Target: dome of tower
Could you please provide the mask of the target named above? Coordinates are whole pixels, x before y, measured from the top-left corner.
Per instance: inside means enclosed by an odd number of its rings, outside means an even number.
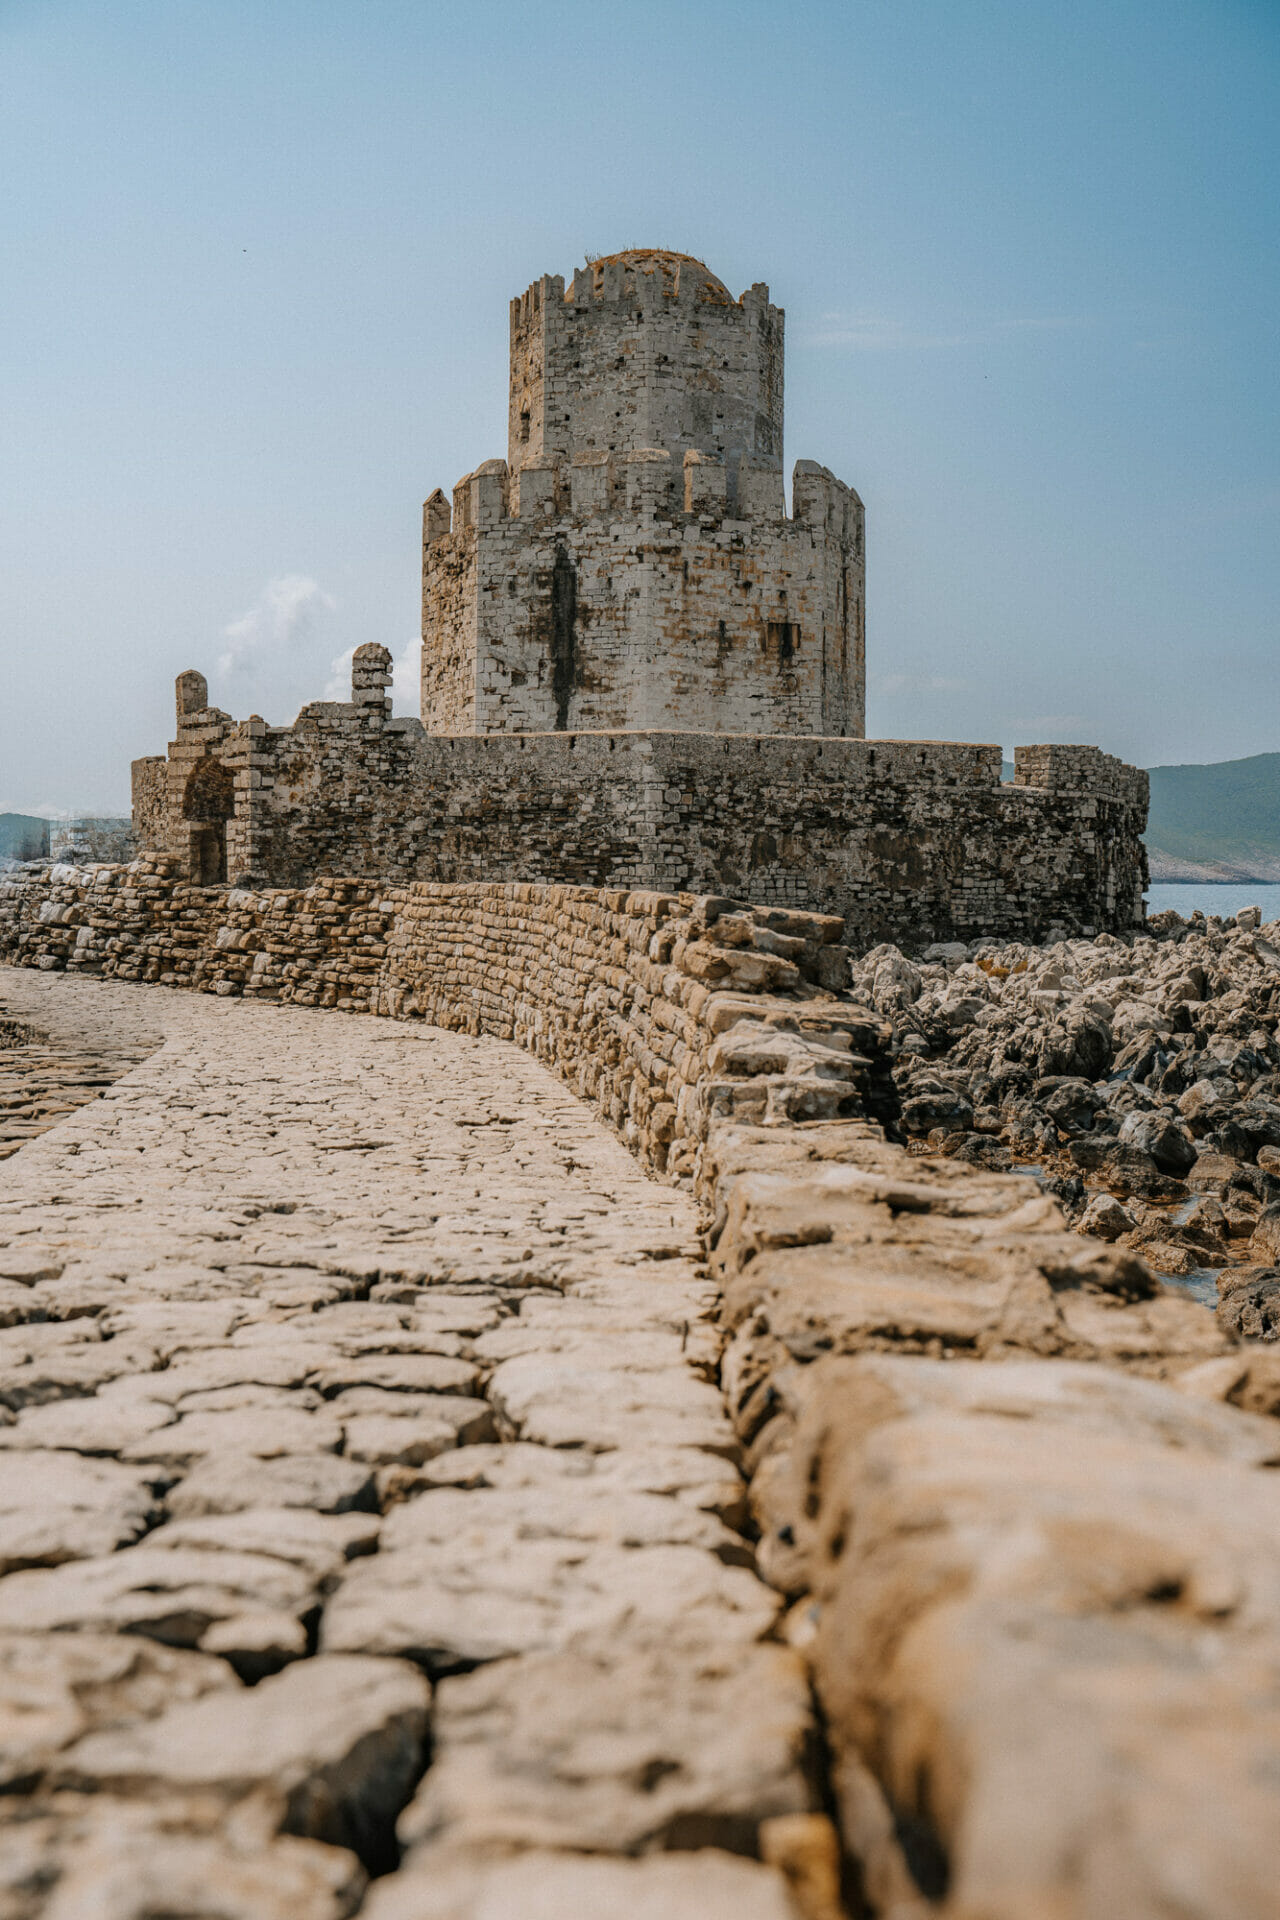
[[[677,287],[687,297],[691,289],[697,299],[718,304],[733,304],[733,297],[722,281],[701,261],[692,256],[663,249],[640,248],[630,249],[587,261],[599,290],[605,267],[620,265],[629,276],[659,276],[664,291],[675,294]]]

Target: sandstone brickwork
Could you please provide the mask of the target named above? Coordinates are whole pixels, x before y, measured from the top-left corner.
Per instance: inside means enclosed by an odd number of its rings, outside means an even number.
[[[593,263],[571,279],[546,275],[512,303],[508,458],[486,461],[453,488],[452,504],[437,490],[424,509],[422,712],[427,731],[440,734],[667,728],[725,733],[862,736],[865,716],[864,511],[856,493],[811,459],[796,464],[789,517],[783,491],[783,316],[761,283],[736,300],[702,263],[662,251],[636,250]]]
[[[370,646],[356,654],[352,702],[310,704],[290,729],[240,721],[210,707],[200,675],[179,682],[177,735],[167,758],[135,763],[135,795],[144,845],[175,858],[198,884],[237,880],[295,887],[338,873],[378,883],[532,881],[714,893],[842,917],[850,940],[1040,936],[1051,930],[1122,930],[1142,919],[1147,776],[1089,747],[1019,748],[1014,783],[1001,783],[1001,751],[993,746],[657,732],[435,736],[388,711],[389,655]]]

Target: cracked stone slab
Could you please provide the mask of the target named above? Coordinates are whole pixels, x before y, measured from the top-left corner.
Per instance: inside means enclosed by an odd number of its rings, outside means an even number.
[[[352,1852],[288,1835],[277,1839],[257,1831],[209,1831],[205,1809],[176,1806],[163,1812],[105,1798],[63,1794],[6,1828],[0,1848],[0,1899],[6,1920],[155,1920],[158,1915],[220,1920],[348,1920],[360,1906],[367,1875]]]
[[[147,1547],[177,1551],[186,1549],[261,1554],[300,1568],[317,1586],[336,1579],[348,1561],[376,1551],[383,1523],[379,1515],[367,1513],[318,1514],[298,1507],[258,1507],[225,1514],[174,1520],[150,1533]]]
[[[231,1514],[265,1505],[312,1510],[317,1513],[373,1510],[377,1505],[375,1480],[368,1465],[330,1454],[298,1454],[264,1460],[251,1455],[227,1452],[205,1457],[167,1494],[167,1512],[176,1520],[211,1514]]]
[[[535,1063],[499,1043],[330,1015],[69,980],[22,979],[22,990],[122,1018],[136,1001],[155,1008],[165,1045],[75,1120],[32,1141],[6,1163],[0,1239],[56,1254],[63,1274],[23,1287],[36,1311],[81,1315],[0,1330],[0,1473],[60,1452],[146,1492],[149,1533],[132,1543],[87,1530],[75,1544],[85,1558],[0,1576],[0,1631],[26,1647],[124,1646],[158,1678],[93,1685],[46,1680],[35,1806],[7,1821],[29,1852],[18,1920],[47,1920],[45,1910],[122,1920],[198,1912],[210,1888],[231,1920],[335,1920],[363,1897],[353,1847],[376,1870],[394,1865],[394,1819],[418,1782],[426,1675],[504,1656],[586,1661],[522,1690],[507,1742],[523,1791],[536,1797],[538,1684],[568,1688],[546,1736],[546,1777],[580,1762],[593,1769],[581,1832],[625,1806],[689,1847],[703,1814],[736,1843],[759,1812],[805,1806],[807,1711],[790,1652],[767,1642],[780,1608],[721,1517],[743,1510],[734,1441],[710,1380],[718,1353],[692,1203],[644,1176],[620,1144]],[[779,1884],[773,1873],[724,1853],[657,1869],[664,1913],[734,1885],[736,1908]],[[414,1757],[375,1710],[388,1675],[416,1688]],[[747,1696],[768,1739],[736,1753],[721,1727]],[[609,1913],[649,1894],[649,1868],[602,1887]],[[501,1445],[487,1375],[503,1372],[501,1430],[525,1435]],[[377,1156],[319,1150],[373,1133]],[[99,1530],[114,1511],[104,1498],[85,1519]],[[223,1700],[197,1697],[212,1672]],[[572,1674],[584,1676],[577,1727]]]
[[[108,1398],[100,1394],[88,1398],[64,1399],[24,1408],[13,1426],[0,1429],[0,1451],[63,1450],[88,1455],[120,1456],[132,1445],[173,1422],[173,1409],[164,1403],[146,1398]]]
[[[640,1644],[658,1639],[689,1646],[751,1643],[769,1632],[778,1614],[779,1599],[743,1566],[726,1566],[700,1548],[672,1544],[630,1548],[573,1539],[521,1537],[510,1527],[470,1528],[463,1538],[388,1551],[353,1567],[325,1608],[320,1645],[331,1651],[363,1649],[414,1658],[436,1673],[511,1655],[606,1641],[624,1633]]]
[[[640,1859],[605,1859],[567,1853],[529,1852],[507,1861],[434,1859],[432,1850],[374,1887],[362,1910],[362,1920],[570,1920],[744,1920],[797,1920],[783,1875],[771,1867],[706,1848],[695,1852],[656,1854]]]
[[[304,1453],[340,1452],[343,1439],[341,1425],[328,1414],[274,1405],[268,1408],[246,1408],[234,1411],[190,1413],[146,1430],[120,1448],[122,1458],[178,1468],[186,1467],[205,1457],[227,1452],[269,1459]]]
[[[696,1448],[662,1445],[601,1452],[570,1448],[554,1449],[521,1442],[465,1446],[452,1455],[435,1459],[424,1468],[423,1484],[506,1490],[588,1480],[593,1491],[611,1489],[668,1495],[714,1513],[731,1525],[742,1513],[746,1490],[739,1474],[721,1455]]]
[[[600,1352],[596,1364],[574,1355],[527,1353],[502,1363],[494,1371],[488,1393],[498,1418],[515,1437],[552,1447],[587,1447],[603,1450],[662,1442],[732,1453],[735,1447],[718,1390],[678,1365],[635,1374],[622,1365],[605,1364],[607,1351]]]
[[[125,1632],[144,1633],[172,1645],[196,1647],[210,1627],[245,1613],[280,1615],[289,1626],[318,1603],[315,1584],[303,1569],[271,1555],[206,1548],[167,1548],[144,1543],[113,1554],[70,1562],[51,1569],[16,1572],[0,1581],[0,1630]]]
[[[385,1860],[390,1846],[390,1825],[421,1772],[431,1689],[422,1674],[406,1662],[331,1654],[300,1663],[252,1688],[220,1691],[183,1703],[134,1728],[90,1734],[66,1752],[58,1763],[58,1784],[141,1800],[185,1793],[212,1794],[229,1803],[257,1794],[273,1804],[278,1830],[350,1849],[365,1859]]]
[[[761,1820],[808,1811],[815,1805],[813,1732],[807,1675],[798,1654],[779,1646],[732,1647],[691,1658],[663,1650],[551,1654],[500,1662],[438,1683],[434,1716],[434,1762],[397,1829],[408,1848],[435,1841],[473,1852],[542,1847],[591,1852],[644,1852],[706,1844],[754,1854]]]
[[[148,1476],[108,1460],[85,1457],[73,1452],[0,1452],[0,1576],[25,1568],[50,1567],[69,1560],[95,1557],[131,1543],[147,1530],[158,1509]]]
[[[0,1633],[0,1789],[9,1794],[28,1786],[45,1773],[57,1755],[87,1734],[126,1728],[184,1702],[239,1684],[225,1662],[207,1655],[164,1647],[145,1639],[127,1635]]]
[[[637,1548],[680,1545],[704,1548],[729,1564],[747,1559],[742,1540],[713,1516],[688,1503],[645,1492],[597,1485],[592,1477],[574,1484],[563,1480],[538,1485],[478,1492],[449,1487],[431,1490],[395,1509],[384,1524],[383,1547],[387,1553],[428,1547],[472,1549],[479,1557],[499,1542],[550,1539]]]

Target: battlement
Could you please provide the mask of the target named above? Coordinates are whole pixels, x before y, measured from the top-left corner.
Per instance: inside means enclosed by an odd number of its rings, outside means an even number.
[[[861,553],[864,515],[860,496],[816,461],[798,461],[792,480],[793,512],[786,514],[781,472],[772,464],[741,456],[729,463],[693,448],[679,460],[666,448],[636,448],[624,453],[583,452],[568,462],[556,460],[510,472],[504,460],[489,460],[456,482],[451,501],[438,489],[424,505],[424,547],[456,535],[497,527],[509,519],[535,524],[584,521],[600,515],[618,519],[633,517],[720,524],[726,520],[781,525],[789,522],[832,535]]]
[[[760,281],[736,299],[701,260],[664,249],[634,249],[589,261],[570,278],[545,274],[512,301],[508,457],[487,461],[424,503],[422,712],[429,733],[501,732],[680,725],[716,732],[861,734],[864,714],[864,515],[858,495],[813,460],[797,463],[788,516],[783,467],[783,314]]]
[[[678,459],[691,447],[727,459],[743,453],[781,463],[783,436],[783,312],[769,303],[767,284],[757,283],[737,300],[705,265],[689,256],[657,250],[632,250],[587,263],[566,286],[563,276],[543,276],[510,303],[509,467],[512,472],[590,451],[621,453],[648,446],[665,447]]]
[[[1043,744],[1015,748],[1014,787],[1111,799],[1146,811],[1149,799],[1149,778],[1146,772],[1088,745]]]
[[[672,301],[750,312],[769,308],[767,283],[755,283],[735,300],[727,287],[696,257],[670,251],[637,249],[589,260],[583,268],[577,269],[567,287],[563,276],[544,275],[511,301],[512,337],[539,316],[546,305],[558,301],[580,309],[599,304],[637,303],[650,306]]]

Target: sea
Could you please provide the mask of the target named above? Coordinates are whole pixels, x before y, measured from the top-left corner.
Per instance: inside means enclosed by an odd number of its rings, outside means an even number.
[[[1280,884],[1269,883],[1203,882],[1177,882],[1151,883],[1147,893],[1147,912],[1151,914],[1171,908],[1188,919],[1195,910],[1226,918],[1245,908],[1257,905],[1260,909],[1264,924],[1280,919]]]

